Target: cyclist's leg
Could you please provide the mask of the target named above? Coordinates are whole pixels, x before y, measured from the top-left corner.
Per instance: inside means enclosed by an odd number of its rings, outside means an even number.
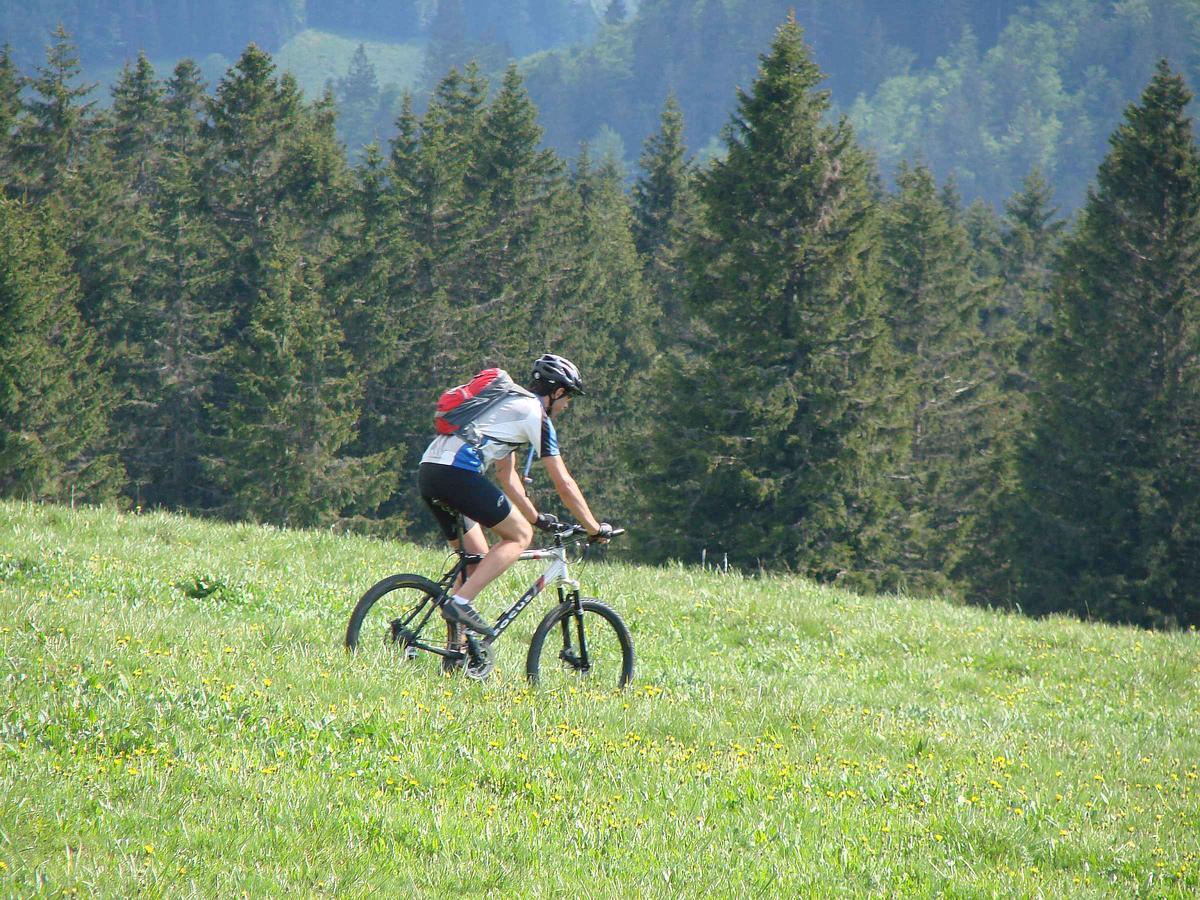
[[[462,523],[466,527],[462,534],[461,547],[468,553],[483,556],[488,552],[488,544],[482,528],[476,523],[468,519]],[[453,651],[464,651],[464,630],[462,626],[453,622],[447,621],[446,626],[447,631],[446,648]],[[442,659],[442,670],[447,673],[451,673],[465,666],[465,660],[447,657]],[[465,580],[465,576],[461,572],[455,582],[452,589],[455,593],[459,592]],[[455,538],[448,541],[456,550],[461,542]],[[467,577],[475,570],[476,566],[469,566],[466,572]]]
[[[489,547],[480,525],[468,519],[464,522],[464,526],[468,526],[464,531],[461,542],[462,549],[468,553],[483,556],[488,553]],[[461,573],[454,585],[455,593],[461,587],[464,579]],[[460,542],[456,539],[450,539],[450,545],[458,549]],[[472,566],[467,569],[468,576],[475,570],[476,566]]]
[[[488,551],[486,555],[456,594],[469,601],[473,601],[483,588],[509,568],[529,545],[532,539],[532,527],[520,512],[510,507],[507,516],[499,522],[489,526],[499,539]]]

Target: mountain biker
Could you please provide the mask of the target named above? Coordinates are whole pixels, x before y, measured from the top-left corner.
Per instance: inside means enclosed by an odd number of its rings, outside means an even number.
[[[569,407],[572,397],[585,393],[578,368],[562,356],[546,353],[534,362],[528,389],[503,400],[472,423],[480,439],[472,444],[457,434],[439,435],[428,446],[419,465],[419,489],[449,543],[458,547],[458,516],[464,516],[462,550],[484,556],[441,612],[450,625],[460,625],[490,638],[496,634],[472,604],[482,589],[511,566],[532,541],[533,527],[551,531],[558,522],[554,516],[539,512],[526,495],[514,451],[528,444],[542,461],[561,500],[595,542],[606,542],[612,533],[611,525],[597,521],[562,459],[553,420]],[[500,539],[489,549],[480,525],[490,528]],[[499,488],[483,474],[494,461]]]

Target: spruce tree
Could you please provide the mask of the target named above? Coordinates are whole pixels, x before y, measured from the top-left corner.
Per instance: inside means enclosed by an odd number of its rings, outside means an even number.
[[[900,367],[912,398],[909,453],[897,476],[902,505],[895,532],[904,539],[901,565],[909,588],[948,590],[954,582],[959,563],[975,544],[978,518],[991,501],[991,473],[1009,418],[1001,395],[999,362],[987,352],[980,329],[981,313],[990,304],[988,285],[979,281],[965,262],[970,256],[967,236],[927,167],[903,165],[897,175],[897,194],[885,204],[882,226],[883,268],[889,320]]]
[[[686,151],[683,141],[683,117],[675,97],[670,94],[665,103],[658,132],[647,139],[640,160],[642,174],[634,183],[634,235],[637,249],[642,256],[645,277],[654,295],[660,324],[660,344],[669,345],[681,327],[683,263],[684,247],[696,213],[692,171],[685,157]]]
[[[14,141],[14,150],[17,173],[17,191],[32,202],[40,202],[52,195],[60,195],[77,170],[95,120],[94,101],[84,100],[96,86],[77,83],[82,71],[76,47],[61,24],[54,33],[54,41],[47,51],[46,62],[28,82],[32,93],[25,102],[25,114],[20,118]]]
[[[564,354],[579,366],[589,392],[575,403],[560,426],[570,465],[598,516],[621,522],[635,522],[638,477],[649,432],[653,387],[649,376],[653,352],[654,312],[641,276],[642,265],[632,235],[632,209],[624,188],[624,174],[612,159],[593,169],[584,153],[573,178],[573,190],[563,200],[561,220],[569,223],[558,255],[547,258],[551,265],[550,304],[535,317],[527,359],[546,351]]]
[[[470,200],[470,242],[454,274],[454,295],[458,312],[456,343],[470,360],[522,360],[522,369],[527,364],[538,311],[547,306],[557,222],[555,194],[565,188],[565,173],[552,151],[540,149],[542,132],[515,65],[508,68],[501,87],[481,120],[476,149],[464,180],[464,199]]]
[[[824,581],[874,586],[887,580],[894,567],[895,546],[889,528],[897,499],[889,478],[901,459],[905,404],[895,379],[891,345],[882,316],[871,164],[844,120],[831,126],[823,120],[830,104],[796,22],[791,18],[778,31],[750,93],[739,93],[738,109],[725,133],[728,155],[700,175],[701,229],[690,263],[691,304],[709,329],[694,376],[674,385],[676,411],[656,442],[670,449],[651,471],[661,500],[659,529],[672,529],[680,539],[667,550],[698,559],[702,548],[727,551],[739,565],[785,565]]]
[[[236,517],[295,526],[323,526],[337,520],[346,507],[379,504],[390,490],[391,476],[383,471],[384,455],[352,458],[344,450],[353,440],[361,385],[341,344],[341,332],[320,304],[321,281],[308,282],[311,275],[297,249],[284,239],[252,311],[247,330],[234,348],[227,366],[231,389],[226,402],[211,411],[218,428],[208,465],[230,494],[226,512]]]
[[[148,253],[145,356],[145,383],[129,433],[133,440],[126,458],[133,496],[142,504],[196,510],[212,505],[213,488],[201,463],[201,452],[211,428],[206,411],[225,305],[211,302],[209,291],[218,280],[220,251],[211,217],[205,208],[202,182],[204,145],[201,136],[205,99],[204,86],[194,62],[181,61],[166,86],[162,145],[153,207],[154,225]]]
[[[1016,390],[1027,395],[1032,389],[1032,366],[1036,348],[1048,336],[1050,317],[1049,292],[1052,267],[1060,244],[1065,223],[1055,219],[1056,209],[1051,205],[1052,191],[1038,172],[1034,171],[1025,180],[1020,191],[1006,202],[1000,253],[1003,288],[997,308],[992,315],[994,332],[1010,344],[1011,376]]]
[[[381,91],[375,67],[367,56],[364,45],[360,43],[354,53],[345,76],[336,81],[334,88],[339,110],[339,131],[352,156],[357,157],[366,145],[379,139]]]
[[[421,531],[432,524],[414,490],[417,462],[431,436],[432,408],[440,392],[467,379],[484,364],[475,348],[479,335],[464,329],[460,298],[477,295],[467,274],[477,272],[472,252],[482,199],[468,194],[465,183],[480,146],[480,132],[486,108],[487,84],[471,64],[462,72],[451,70],[437,86],[424,117],[416,116],[407,97],[397,123],[382,194],[371,201],[377,207],[366,224],[374,238],[393,249],[385,263],[376,262],[370,276],[387,295],[374,301],[364,294],[366,305],[379,304],[377,313],[390,323],[389,347],[379,355],[367,381],[362,432],[405,454],[397,465],[397,493],[379,513],[396,526],[410,520]]]
[[[43,213],[32,212],[17,201],[0,198],[0,496],[65,502],[77,500],[100,501],[113,497],[123,478],[118,461],[105,451],[109,402],[108,382],[98,365],[94,337],[76,312],[78,289],[68,257]]]
[[[0,51],[0,187],[6,190],[13,185],[17,178],[14,155],[15,134],[22,112],[21,93],[25,80],[18,70],[12,56],[12,47],[6,43]]]
[[[1017,601],[1029,612],[1069,611],[1090,617],[1158,626],[1200,624],[1200,155],[1186,110],[1191,93],[1163,61],[1138,102],[1127,108],[1075,231],[1067,239],[1052,294],[1053,318],[1034,414],[1035,436],[1021,462],[1024,495],[1013,533]]]
[[[334,522],[346,506],[376,498],[390,486],[380,457],[354,458],[347,456],[358,417],[361,384],[342,345],[342,332],[324,295],[324,268],[344,238],[349,179],[335,135],[331,99],[306,106],[292,76],[275,77],[271,58],[252,44],[222,81],[209,107],[208,147],[203,185],[223,250],[220,265],[226,277],[211,284],[205,298],[215,307],[227,309],[223,345],[207,411],[215,426],[206,465],[222,492],[220,508],[228,514],[298,524]]]

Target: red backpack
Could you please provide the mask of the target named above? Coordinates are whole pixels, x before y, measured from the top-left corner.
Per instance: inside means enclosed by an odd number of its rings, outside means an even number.
[[[437,432],[444,435],[459,434],[469,425],[500,402],[511,396],[534,396],[531,393],[517,386],[502,368],[489,368],[481,371],[467,383],[453,388],[443,393],[437,402],[434,422]]]

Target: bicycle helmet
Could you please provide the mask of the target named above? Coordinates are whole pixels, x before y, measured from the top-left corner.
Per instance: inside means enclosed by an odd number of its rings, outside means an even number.
[[[581,395],[585,393],[582,380],[578,368],[569,360],[561,356],[547,353],[538,358],[534,363],[531,380],[531,388],[535,394],[548,395],[558,388],[566,388],[570,395]]]

